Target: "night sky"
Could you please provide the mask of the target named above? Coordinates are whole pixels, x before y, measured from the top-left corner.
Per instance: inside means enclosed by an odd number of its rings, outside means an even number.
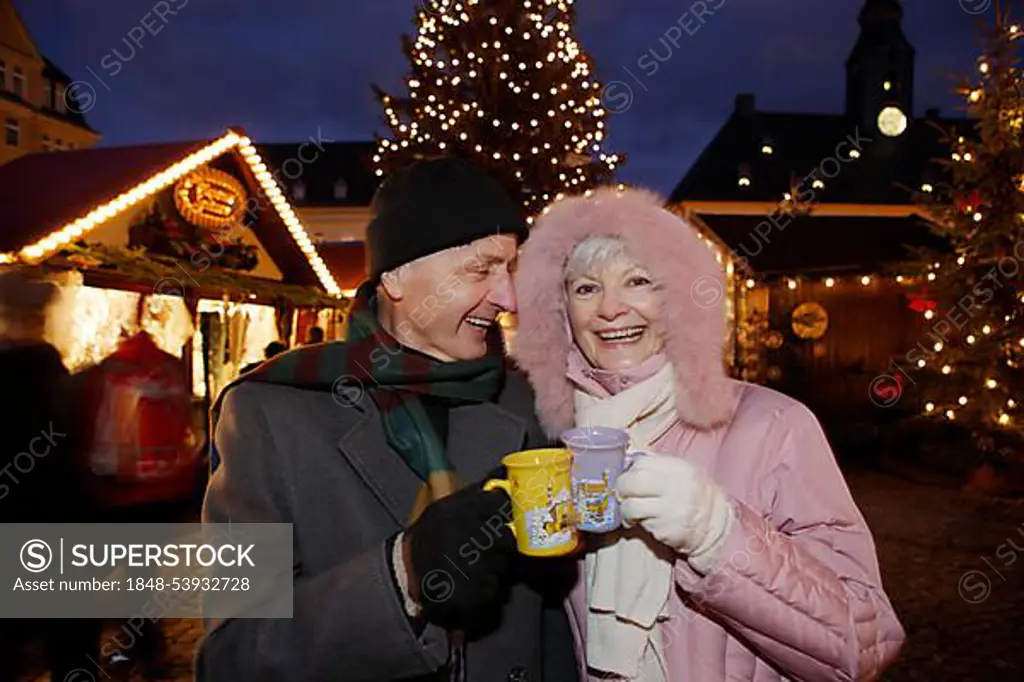
[[[382,129],[380,111],[368,85],[373,81],[393,90],[408,70],[398,35],[413,30],[414,0],[166,0],[178,12],[163,24],[154,18],[134,55],[124,39],[156,4],[156,0],[14,0],[39,48],[72,76],[96,91],[88,122],[104,134],[104,146],[214,137],[231,124],[242,125],[257,142],[297,141],[318,135],[331,140],[369,139]],[[606,151],[625,151],[631,158],[619,177],[668,193],[730,113],[737,92],[755,92],[759,110],[840,113],[844,99],[844,63],[858,35],[856,16],[864,0],[706,0],[707,7],[721,6],[700,25],[690,12],[691,0],[578,0],[578,38],[594,59],[601,82],[624,80],[636,94],[629,109],[610,119]],[[959,100],[951,91],[958,75],[972,71],[980,45],[979,22],[993,19],[993,0],[905,0],[904,32],[917,49],[915,115],[934,105],[953,115]],[[652,47],[664,58],[663,35],[674,25],[689,26],[670,57],[649,77]]]

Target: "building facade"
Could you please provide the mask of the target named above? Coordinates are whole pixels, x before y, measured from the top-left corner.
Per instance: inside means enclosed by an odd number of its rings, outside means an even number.
[[[87,124],[83,111],[86,107],[75,96],[72,79],[43,55],[35,44],[19,16],[11,0],[0,0],[0,133],[0,165],[26,154],[43,151],[56,151],[91,147],[99,141],[101,135]]]
[[[692,221],[716,249],[732,277],[730,297],[736,310],[735,368],[741,377],[769,384],[810,404],[821,414],[831,412],[849,418],[858,408],[876,413],[880,398],[872,394],[872,379],[885,374],[892,358],[901,356],[920,339],[922,319],[913,299],[916,282],[900,273],[899,266],[915,260],[914,248],[943,248],[943,242],[933,234],[921,199],[941,184],[945,172],[938,160],[951,158],[950,142],[973,133],[973,121],[942,117],[935,108],[916,115],[913,101],[915,51],[902,30],[903,9],[897,0],[866,0],[858,15],[860,34],[845,64],[846,102],[841,110],[817,114],[758,110],[754,94],[738,94],[734,110],[671,195],[672,207]]]
[[[380,181],[373,171],[373,158],[377,144],[370,141],[345,142],[327,141],[313,137],[303,142],[258,144],[260,152],[282,190],[293,205],[337,283],[347,295],[351,295],[356,287],[365,279],[365,233],[370,220],[370,204]]]

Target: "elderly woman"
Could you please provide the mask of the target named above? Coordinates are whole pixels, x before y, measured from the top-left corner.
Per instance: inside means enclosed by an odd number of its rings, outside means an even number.
[[[552,438],[574,425],[610,426],[627,429],[633,449],[645,451],[617,481],[626,528],[598,538],[600,546],[587,554],[569,606],[583,678],[681,682],[732,680],[858,680],[874,678],[897,656],[905,635],[882,586],[872,535],[849,492],[817,419],[803,404],[766,388],[729,379],[724,372],[724,278],[712,255],[689,224],[662,208],[659,198],[643,191],[603,189],[554,203],[539,220],[521,254],[518,274],[519,322],[516,356],[535,388],[540,421]]]

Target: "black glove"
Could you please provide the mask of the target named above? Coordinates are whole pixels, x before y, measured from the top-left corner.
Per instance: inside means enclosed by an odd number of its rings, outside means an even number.
[[[445,628],[462,628],[486,611],[494,609],[503,601],[517,557],[515,537],[506,524],[511,521],[512,503],[503,491],[483,492],[481,484],[474,484],[429,505],[418,519],[405,533],[407,564],[411,569],[409,577],[410,590],[423,609],[423,616],[429,621]]]

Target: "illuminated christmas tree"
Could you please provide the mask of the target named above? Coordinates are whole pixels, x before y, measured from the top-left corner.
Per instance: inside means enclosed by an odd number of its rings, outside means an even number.
[[[562,193],[574,194],[608,181],[613,171],[625,161],[621,156],[602,152],[607,117],[601,101],[602,88],[594,77],[592,64],[572,35],[575,16],[574,0],[422,0],[419,4],[417,37],[403,36],[403,46],[411,64],[406,95],[396,98],[375,87],[391,131],[391,138],[379,138],[375,162],[377,175],[384,175],[414,159],[442,155],[463,156],[487,168],[515,194],[521,195],[529,216]]]
[[[962,88],[971,117],[977,121],[975,136],[951,136],[951,153],[946,161],[950,186],[931,188],[935,199],[930,204],[936,231],[947,238],[952,248],[946,253],[930,253],[921,272],[920,300],[929,302],[924,311],[929,338],[916,362],[915,383],[920,383],[923,414],[967,428],[980,449],[998,457],[1019,456],[1024,439],[1024,415],[1020,404],[1024,399],[1024,327],[1021,309],[1024,304],[1024,82],[1017,58],[1024,30],[1000,12],[979,62],[977,78]]]

